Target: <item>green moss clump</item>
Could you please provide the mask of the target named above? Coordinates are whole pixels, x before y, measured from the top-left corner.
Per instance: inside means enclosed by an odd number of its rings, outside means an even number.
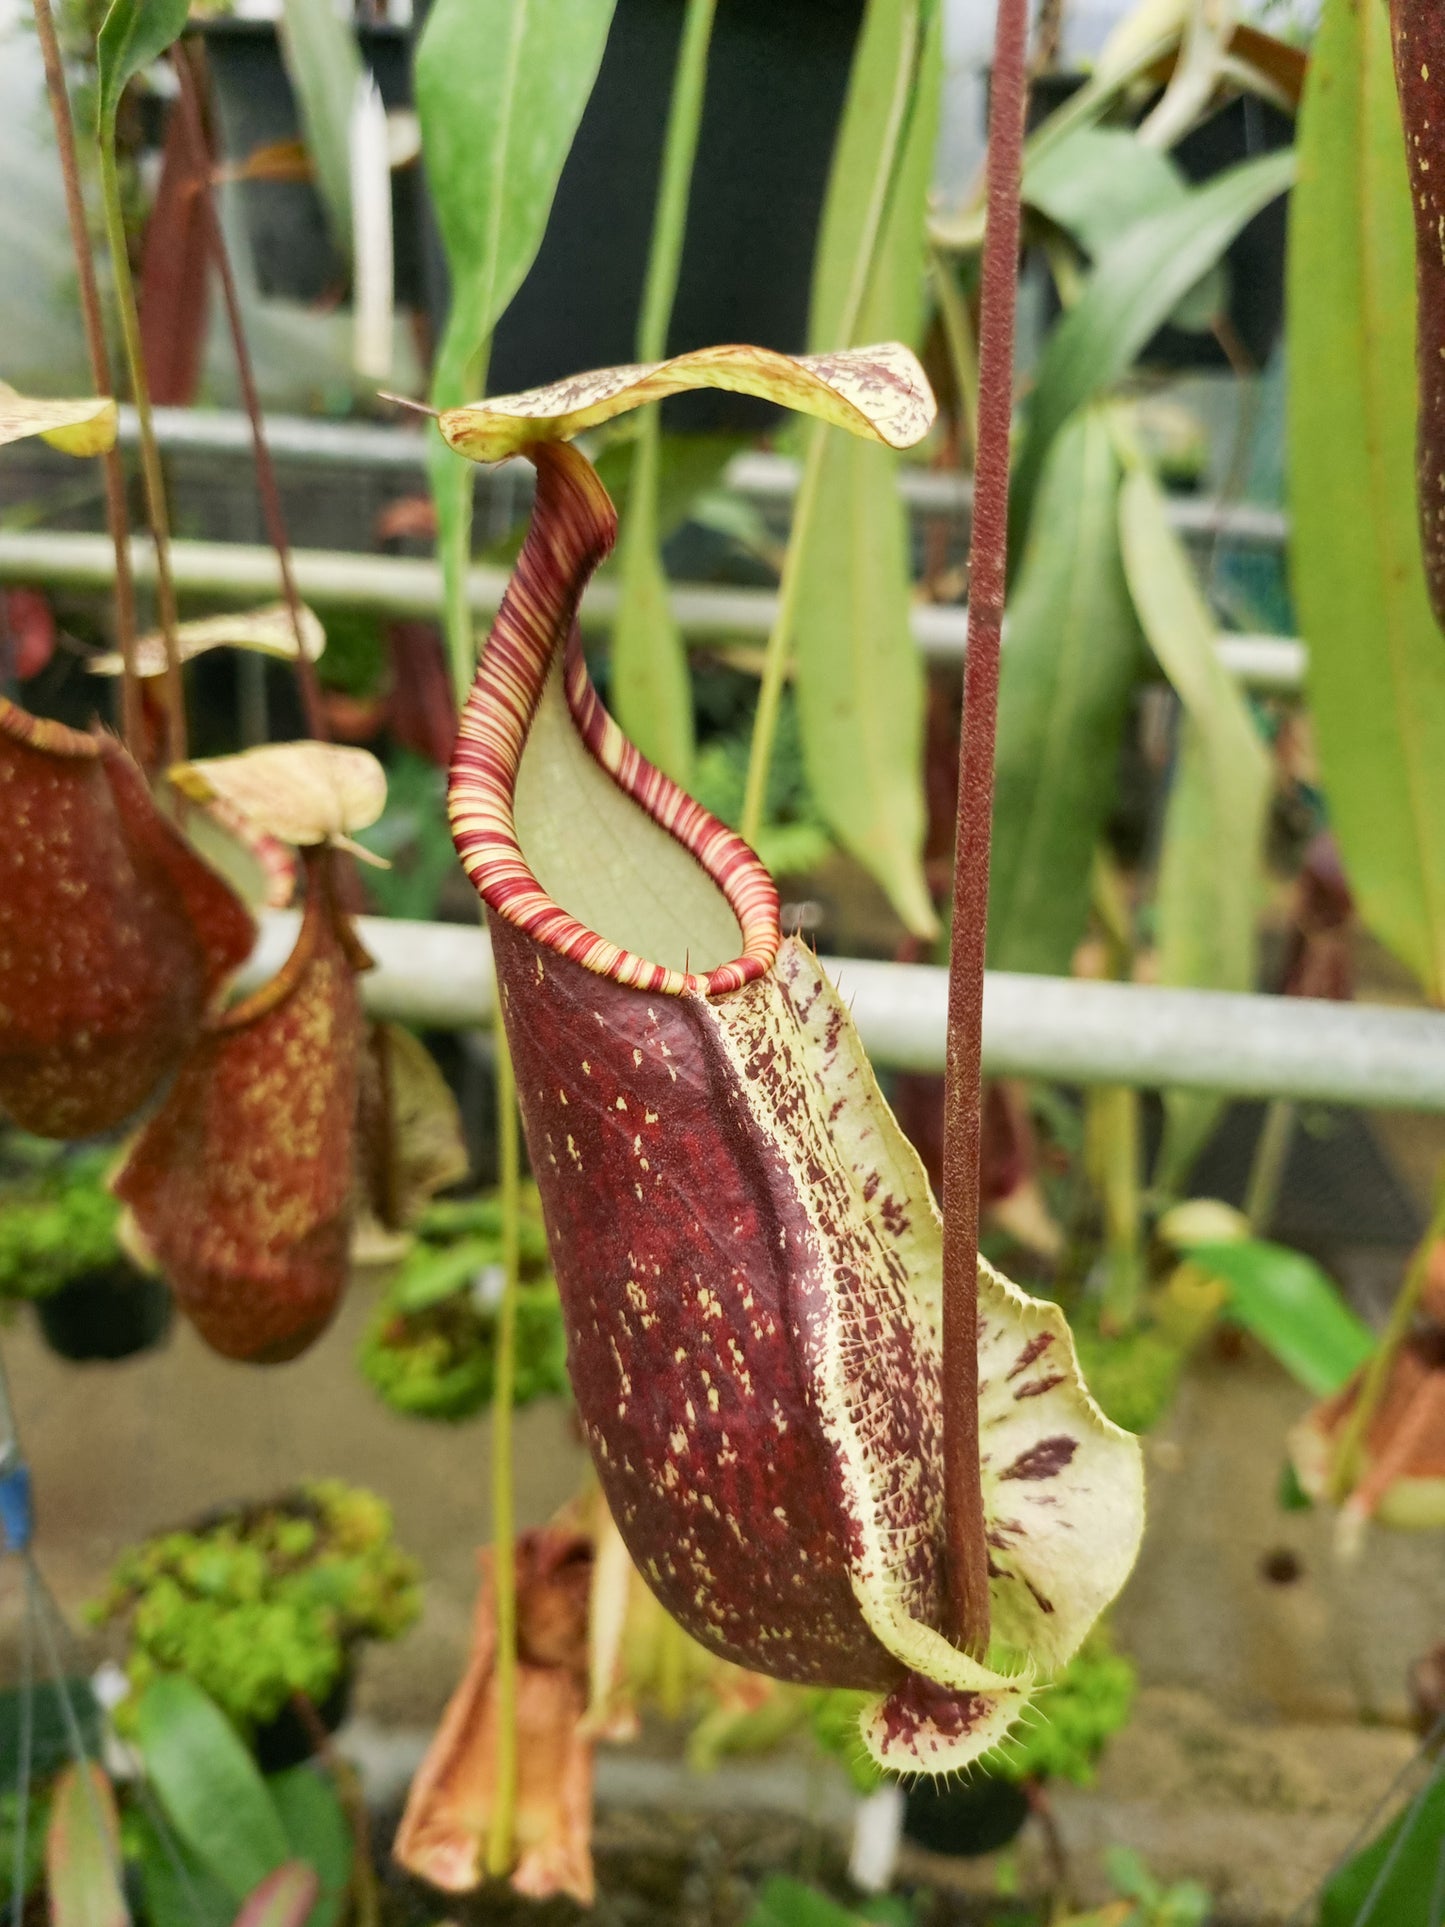
[[[1096,1627],[1072,1661],[1040,1693],[1026,1719],[1000,1745],[981,1757],[976,1771],[1011,1780],[1060,1778],[1081,1786],[1092,1785],[1098,1760],[1110,1736],[1128,1722],[1138,1681],[1133,1664],[1114,1650],[1106,1628]],[[859,1731],[860,1715],[873,1696],[863,1692],[838,1689],[812,1689],[808,1695],[808,1718],[813,1737],[820,1749],[841,1761],[858,1792],[868,1793],[889,1777],[866,1752]]]
[[[764,809],[765,820],[756,838],[758,856],[775,876],[794,876],[816,869],[833,852],[833,841],[822,820],[807,781],[796,704],[789,693],[781,705]],[[700,748],[693,774],[692,791],[705,808],[729,826],[737,827],[741,820],[750,755],[752,720],[749,714],[724,735],[715,736]]]
[[[490,1405],[495,1385],[496,1310],[478,1307],[471,1295],[458,1295],[416,1313],[397,1311],[384,1300],[364,1336],[358,1356],[361,1371],[386,1404],[404,1415],[454,1422],[465,1420]],[[560,1396],[567,1391],[565,1339],[555,1284],[546,1281],[518,1285],[515,1402],[521,1406],[541,1396]]]
[[[38,1299],[49,1295],[74,1279],[113,1268],[124,1260],[117,1237],[119,1206],[104,1184],[112,1153],[101,1151],[55,1156],[0,1191],[0,1300]]]
[[[431,1207],[420,1222],[418,1240],[379,1303],[357,1352],[360,1371],[387,1405],[405,1415],[449,1422],[465,1421],[491,1403],[495,1381],[496,1325],[502,1260],[501,1209],[495,1195],[468,1201],[447,1201]],[[565,1338],[557,1292],[534,1193],[526,1197],[520,1226],[515,1403],[567,1393]]]
[[[1129,1721],[1138,1684],[1134,1664],[1114,1649],[1106,1627],[1096,1626],[1076,1655],[1053,1681],[1042,1689],[1028,1717],[979,1763],[982,1769],[1016,1781],[1051,1778],[1064,1779],[1084,1788],[1093,1783],[1098,1761],[1109,1738]]]
[[[32,1786],[25,1819],[24,1862],[21,1878],[22,1892],[27,1898],[38,1891],[45,1873],[46,1839],[49,1821],[50,1793],[48,1787]],[[13,1886],[20,1825],[20,1798],[15,1791],[0,1792],[0,1863],[7,1889],[13,1892]]]
[[[855,1789],[862,1794],[870,1793],[890,1777],[873,1759],[865,1747],[859,1730],[862,1711],[877,1696],[861,1691],[846,1689],[818,1688],[808,1690],[808,1720],[814,1741],[822,1751],[837,1759],[845,1768]]]
[[[1076,1316],[1072,1322],[1079,1362],[1091,1394],[1108,1418],[1130,1432],[1145,1433],[1158,1423],[1172,1403],[1187,1356],[1187,1349],[1149,1322],[1116,1334],[1104,1334],[1085,1316]]]
[[[277,1716],[296,1693],[323,1703],[342,1677],[351,1648],[362,1639],[394,1640],[409,1628],[420,1610],[420,1572],[416,1562],[393,1545],[391,1509],[373,1493],[332,1480],[311,1483],[272,1504],[230,1511],[193,1531],[158,1535],[124,1554],[111,1573],[108,1591],[88,1612],[93,1624],[126,1624],[131,1642],[125,1668],[137,1696],[159,1672],[183,1672],[208,1694],[246,1735]]]

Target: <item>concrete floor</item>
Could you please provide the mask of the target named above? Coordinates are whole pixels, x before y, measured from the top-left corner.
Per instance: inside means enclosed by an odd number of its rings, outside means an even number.
[[[1445,1566],[1438,1539],[1374,1534],[1360,1563],[1342,1568],[1333,1557],[1327,1518],[1279,1511],[1275,1496],[1285,1430],[1304,1405],[1301,1395],[1260,1355],[1205,1358],[1191,1371],[1170,1419],[1149,1445],[1150,1519],[1142,1561],[1113,1618],[1119,1644],[1137,1660],[1144,1688],[1135,1720],[1111,1749],[1095,1792],[1060,1791],[1057,1807],[1085,1895],[1099,1890],[1102,1853],[1112,1843],[1134,1844],[1162,1875],[1205,1879],[1235,1921],[1278,1922],[1322,1874],[1410,1755],[1403,1677],[1410,1659],[1445,1634]],[[375,1488],[394,1504],[399,1540],[421,1558],[428,1576],[423,1621],[400,1645],[366,1652],[357,1703],[382,1771],[413,1761],[459,1670],[472,1602],[475,1548],[488,1532],[487,1426],[439,1427],[396,1419],[377,1402],[352,1363],[371,1294],[359,1287],[324,1341],[296,1364],[258,1371],[215,1360],[179,1325],[164,1350],[122,1365],[74,1368],[50,1356],[26,1317],[2,1339],[37,1493],[39,1561],[72,1621],[123,1544],[232,1498],[261,1495],[304,1475],[335,1474]],[[707,1790],[688,1791],[682,1767],[664,1751],[620,1754],[600,1775],[600,1796],[620,1813],[655,1807],[659,1841],[668,1832],[663,1807],[753,1808],[765,1783],[767,1808],[815,1799],[817,1786],[799,1757],[738,1764]],[[517,1456],[521,1523],[541,1521],[575,1489],[583,1464],[566,1412],[553,1404],[521,1414]],[[16,1587],[0,1567],[0,1677],[13,1675]],[[921,1872],[984,1891],[997,1869],[979,1864]],[[1299,1575],[1283,1585],[1265,1575],[1281,1554],[1291,1553]],[[1026,1842],[1019,1863],[1026,1880],[1039,1855]]]
[[[490,1533],[486,1422],[451,1427],[403,1420],[384,1407],[356,1371],[353,1355],[370,1309],[372,1289],[354,1289],[331,1330],[301,1360],[267,1369],[232,1364],[211,1355],[179,1320],[165,1348],[122,1364],[75,1367],[53,1357],[26,1316],[2,1337],[22,1437],[34,1474],[38,1523],[36,1550],[47,1580],[72,1621],[85,1601],[96,1595],[111,1559],[128,1543],[233,1499],[262,1497],[307,1476],[338,1476],[381,1493],[394,1506],[398,1542],[420,1558],[427,1577],[423,1618],[401,1645],[369,1649],[362,1671],[360,1706],[378,1719],[414,1724],[434,1718],[450,1690],[465,1644],[474,1587],[476,1549]],[[541,1522],[575,1490],[584,1463],[566,1410],[554,1402],[520,1412],[516,1453],[519,1513],[523,1525]],[[0,1670],[9,1671],[15,1587],[0,1589]]]
[[[378,1402],[352,1363],[371,1294],[356,1289],[327,1337],[295,1364],[258,1370],[217,1360],[179,1323],[166,1348],[122,1365],[74,1367],[53,1358],[26,1317],[4,1334],[4,1349],[37,1493],[39,1559],[64,1609],[74,1618],[124,1544],[234,1498],[261,1496],[304,1476],[338,1475],[381,1492],[395,1508],[398,1540],[420,1558],[427,1575],[424,1619],[399,1647],[369,1649],[362,1672],[362,1711],[413,1727],[440,1710],[461,1659],[472,1600],[475,1550],[489,1532],[487,1426],[481,1421],[450,1428],[397,1418]],[[1118,1637],[1153,1685],[1199,1689],[1243,1719],[1399,1721],[1405,1715],[1404,1674],[1410,1660],[1445,1634],[1445,1563],[1437,1538],[1375,1532],[1361,1561],[1344,1567],[1334,1558],[1325,1514],[1282,1512],[1275,1500],[1285,1432],[1307,1401],[1260,1355],[1203,1359],[1188,1375],[1172,1415],[1149,1444],[1150,1516],[1143,1557],[1114,1616]],[[574,1491],[584,1466],[566,1410],[548,1402],[518,1415],[518,1507],[522,1524],[539,1523]],[[1265,1573],[1283,1551],[1299,1575],[1280,1584]]]

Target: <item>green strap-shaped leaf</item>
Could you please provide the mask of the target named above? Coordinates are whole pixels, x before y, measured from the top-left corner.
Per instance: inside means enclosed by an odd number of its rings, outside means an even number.
[[[350,128],[354,102],[364,70],[354,28],[339,15],[331,0],[283,0],[280,23],[283,58],[297,99],[302,127],[326,214],[335,241],[349,260],[353,235],[351,193]]]
[[[1150,471],[1140,463],[1127,473],[1120,495],[1121,541],[1127,580],[1144,633],[1184,708],[1179,752],[1167,810],[1158,884],[1158,973],[1161,984],[1240,991],[1252,987],[1263,831],[1271,780],[1269,760],[1243,699],[1216,654],[1216,628],[1194,578],[1187,554],[1168,523],[1163,495]],[[1218,1115],[1218,1100],[1195,1093],[1171,1093],[1166,1101],[1166,1129],[1155,1180],[1168,1188],[1185,1174]]]
[[[305,1927],[317,1902],[320,1886],[316,1871],[301,1860],[293,1860],[285,1863],[271,1875],[267,1876],[247,1899],[236,1916],[233,1927]]]
[[[320,1888],[306,1917],[306,1927],[335,1927],[347,1907],[355,1853],[355,1836],[332,1779],[313,1765],[303,1765],[269,1777],[266,1783],[294,1857],[315,1872]]]
[[[1445,645],[1432,620],[1418,547],[1414,488],[1415,372],[1413,243],[1408,184],[1386,11],[1382,6],[1329,0],[1312,57],[1300,128],[1300,182],[1291,220],[1289,263],[1289,443],[1293,581],[1302,633],[1309,646],[1309,692],[1331,814],[1364,922],[1411,968],[1434,1001],[1445,999]]]
[[[1088,255],[1099,257],[1138,221],[1180,207],[1191,193],[1185,176],[1169,155],[1142,142],[1130,128],[1082,125],[1026,163],[1021,193],[1025,203],[1071,234]]]
[[[1336,1285],[1316,1263],[1302,1253],[1266,1240],[1245,1239],[1189,1248],[1189,1258],[1228,1288],[1231,1312],[1313,1396],[1324,1397],[1338,1390],[1372,1353],[1375,1343],[1369,1330],[1342,1299]]]
[[[654,419],[645,424],[636,447],[632,486],[633,508],[619,556],[619,599],[612,632],[612,665],[611,705],[624,732],[652,762],[685,788],[689,783],[694,745],[694,726],[690,676],[684,639],[672,612],[658,533],[659,432]]]
[[[619,601],[612,636],[612,706],[623,730],[648,758],[685,788],[689,780],[694,743],[691,685],[684,640],[671,611],[660,543],[661,417],[655,405],[640,418],[629,492],[629,509],[621,524]],[[673,85],[646,279],[637,334],[637,358],[644,364],[665,355],[680,269],[692,175],[701,120],[709,47],[717,0],[687,0]]]
[[[921,772],[923,732],[923,669],[910,629],[908,526],[897,488],[897,457],[834,432],[819,476],[815,528],[801,565],[796,645],[797,709],[809,787],[829,831],[877,878],[906,927],[924,937],[933,935],[937,927],[921,861],[925,822]]]
[[[989,933],[990,962],[998,969],[1065,975],[1088,922],[1092,858],[1115,794],[1120,738],[1144,650],[1120,554],[1118,501],[1121,473],[1107,416],[1100,409],[1085,409],[1065,426],[1049,455],[1041,490],[1041,514],[1008,609],[1008,638],[1001,665]]]
[[[868,0],[851,69],[848,93],[834,151],[814,259],[809,314],[809,345],[818,352],[852,344],[842,341],[859,276],[867,277],[870,269],[867,215],[881,184],[886,192],[899,168],[902,149],[893,117],[900,86],[914,88],[922,45],[923,11],[917,0]],[[869,338],[855,326],[850,334],[853,342]]]
[[[167,1818],[181,1842],[226,1889],[237,1906],[292,1855],[277,1809],[255,1764],[230,1722],[200,1688],[182,1675],[161,1675],[146,1688],[137,1710],[138,1741],[146,1773]]]
[[[920,860],[925,826],[922,780],[924,673],[910,630],[911,576],[907,517],[897,490],[897,456],[832,431],[822,455],[815,502],[801,554],[795,652],[798,713],[809,784],[829,830],[879,880],[904,923],[920,935],[932,935],[936,923]],[[872,0],[865,21],[831,179],[814,276],[809,338],[816,349],[838,346],[855,278],[867,272],[867,289],[850,338],[916,341],[922,328],[927,200],[936,141],[942,73],[942,16],[935,14],[919,40],[919,8],[896,0]],[[871,264],[858,259],[867,203],[890,166],[890,123],[900,70],[916,64],[916,81],[885,217]]]
[[[451,305],[433,376],[432,403],[443,409],[463,404],[493,330],[536,256],[566,157],[596,77],[612,18],[614,0],[436,0],[429,13],[415,61],[415,90],[428,180],[451,275]],[[469,687],[473,664],[470,621],[465,602],[465,571],[469,560],[472,477],[467,465],[438,441],[429,461],[440,526],[439,546],[446,583],[449,646],[459,691]]]
[[[144,1916],[150,1927],[233,1927],[237,1906],[230,1892],[210,1874],[196,1857],[178,1843],[169,1825],[141,1810],[127,1816],[128,1853],[140,1876]]]
[[[1144,143],[1134,131],[1119,127],[1100,128],[1085,124],[1078,127],[1025,168],[1022,196],[1026,204],[1069,233],[1086,254],[1097,260],[1135,223],[1185,205],[1193,192],[1184,173],[1167,153]],[[1216,260],[1165,318],[1175,327],[1205,329],[1227,301],[1228,286],[1223,263]]]
[[[773,1874],[764,1882],[745,1927],[858,1927],[865,1917],[841,1906],[825,1893],[788,1876]]]
[[[1024,442],[1014,475],[1010,519],[1011,541],[1016,551],[1027,528],[1047,449],[1069,415],[1121,376],[1144,345],[1250,220],[1291,183],[1295,159],[1288,150],[1241,163],[1191,193],[1183,203],[1136,222],[1101,254],[1083,296],[1054,330],[1040,364]]]
[[[1445,1779],[1435,1767],[1428,1772],[1421,1789],[1373,1840],[1331,1877],[1321,1898],[1318,1927],[1433,1927],[1439,1916],[1439,1875],[1441,1843],[1445,1836]]]
[[[130,1914],[119,1881],[121,1862],[118,1814],[110,1781],[98,1766],[70,1764],[55,1785],[46,1840],[47,1892],[51,1927],[130,1927]]]
[[[113,130],[121,96],[130,78],[170,47],[184,30],[188,13],[188,0],[113,0],[99,31],[96,45],[99,124],[103,139]]]
[[[434,394],[438,406],[456,406],[467,398],[460,384],[466,365],[479,352],[536,256],[561,171],[600,66],[612,16],[612,0],[436,0],[417,51],[415,83],[428,179],[454,285]]]

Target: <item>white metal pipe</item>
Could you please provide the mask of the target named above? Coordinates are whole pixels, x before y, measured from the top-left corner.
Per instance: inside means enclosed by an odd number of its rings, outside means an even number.
[[[267,413],[265,421],[268,446],[274,458],[323,466],[417,471],[425,465],[427,440],[426,423],[419,417],[409,426]],[[157,407],[153,411],[158,444],[163,452],[234,455],[250,461],[254,452],[249,418],[239,410]],[[124,404],[119,410],[119,440],[122,446],[138,446],[139,434],[135,409]]]
[[[416,471],[425,463],[426,435],[423,423],[401,426],[278,415],[267,416],[267,441],[276,459],[330,466]],[[1198,539],[1222,538],[1252,546],[1280,548],[1287,538],[1287,520],[1281,512],[1254,504],[1175,496],[1169,499],[1170,522],[1182,533]],[[251,456],[251,435],[246,416],[236,411],[161,407],[154,411],[158,440],[163,451]],[[785,502],[797,494],[800,466],[785,455],[748,451],[735,456],[725,469],[725,486],[755,499]],[[899,491],[915,512],[961,516],[972,510],[972,477],[952,471],[933,470],[909,464],[900,468]],[[133,409],[120,410],[120,441],[134,446],[138,433]]]
[[[438,616],[442,599],[440,568],[430,559],[298,548],[291,557],[301,597],[318,607],[366,608],[384,616]],[[103,590],[112,582],[113,560],[109,539],[103,535],[56,531],[0,531],[0,581]],[[183,594],[272,601],[282,593],[274,551],[262,545],[177,540],[170,547],[176,588]],[[763,642],[769,635],[778,610],[776,593],[752,588],[676,583],[671,586],[671,608],[684,634],[694,643]],[[1302,686],[1306,663],[1306,646],[1295,638],[1239,635],[1220,638],[1219,657],[1243,683],[1287,693]],[[933,662],[961,662],[967,639],[967,609],[951,605],[915,604],[911,613],[912,632],[924,657]],[[508,579],[506,570],[478,565],[469,572],[470,609],[480,618],[495,615]],[[593,581],[582,604],[583,625],[596,630],[611,624],[617,605],[617,586],[607,578]],[[149,543],[135,537],[131,548],[137,581],[154,581],[154,555]]]
[[[1141,1088],[1181,1088],[1246,1097],[1278,1097],[1355,1106],[1445,1112],[1445,1012],[1247,995],[990,972],[985,982],[984,1063],[990,1074],[1037,1077],[1068,1084],[1123,1084]],[[358,930],[377,967],[362,981],[367,1006],[374,1014],[428,1028],[466,1028],[490,1023],[496,1002],[489,944],[481,927],[362,918]],[[929,1072],[943,1069],[948,980],[943,969],[851,959],[823,959],[853,1010],[865,1047],[881,1066]],[[299,921],[293,913],[270,913],[243,982],[250,988],[279,968],[294,941]]]
[[[1166,506],[1170,523],[1180,534],[1199,540],[1219,538],[1253,547],[1282,548],[1288,536],[1288,519],[1279,511],[1253,503],[1230,503],[1211,498],[1170,495]],[[899,470],[899,491],[915,513],[962,516],[972,511],[973,480],[970,474],[905,464]],[[748,451],[732,459],[725,472],[726,485],[738,492],[762,500],[787,501],[796,494],[801,466],[786,455]]]

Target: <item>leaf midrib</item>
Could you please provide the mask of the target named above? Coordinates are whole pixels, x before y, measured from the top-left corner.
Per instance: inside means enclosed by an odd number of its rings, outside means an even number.
[[[1089,519],[1088,504],[1092,501],[1096,452],[1101,445],[1092,427],[1085,429],[1089,445],[1085,455],[1081,493],[1084,506],[1073,525],[1071,563],[1061,635],[1065,645],[1059,650],[1043,736],[1045,769],[1053,767],[1052,756],[1057,747],[1068,747],[1068,729],[1064,718],[1077,712],[1076,693],[1083,657],[1078,642],[1082,608],[1091,595],[1093,586],[1080,562],[1086,551],[1084,536]],[[1027,878],[1031,880],[1037,837],[1042,835],[1042,797],[1057,786],[1045,780],[1034,787],[1028,810],[1014,889],[1009,894],[1010,919]],[[1056,767],[1065,767],[1061,757]]]

